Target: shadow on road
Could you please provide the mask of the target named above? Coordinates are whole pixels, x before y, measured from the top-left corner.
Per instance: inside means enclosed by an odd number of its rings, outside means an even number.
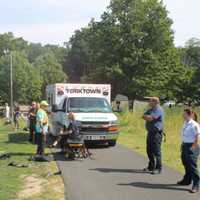
[[[188,189],[184,188],[180,188],[176,186],[178,185],[174,184],[157,184],[142,182],[134,182],[130,183],[120,183],[117,185],[122,186],[131,186],[141,188],[150,189],[154,189],[169,190],[188,191]]]
[[[89,169],[89,170],[102,172],[103,173],[140,173],[147,174],[150,172],[146,172],[140,169],[120,169],[106,168],[97,168],[93,169]]]
[[[52,152],[52,154],[54,158],[55,161],[69,161],[71,162],[76,161],[80,161],[77,159],[78,160],[74,160],[67,158],[65,154],[60,152]]]
[[[54,158],[55,161],[67,161],[66,156],[58,152],[52,152],[52,154]]]

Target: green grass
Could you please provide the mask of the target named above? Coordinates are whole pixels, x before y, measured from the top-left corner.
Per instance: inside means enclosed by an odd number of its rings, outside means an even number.
[[[44,183],[43,190],[47,192],[42,194],[38,194],[28,199],[39,199],[37,200],[46,199],[62,199],[64,190],[59,192],[55,195],[52,195],[53,190],[52,190],[50,185],[54,183],[59,184],[61,189],[63,184],[60,177],[55,177],[46,178],[48,173],[57,170],[55,162],[45,163],[38,163],[27,160],[35,153],[36,146],[31,144],[27,142],[28,137],[28,133],[23,132],[13,133],[13,129],[11,126],[7,126],[3,125],[3,121],[0,119],[0,153],[7,152],[11,153],[11,158],[4,160],[0,160],[0,200],[12,200],[17,199],[19,192],[24,189],[26,183],[24,177],[32,176],[33,175],[44,180],[47,180],[46,185]],[[27,168],[19,168],[8,166],[8,163],[13,162],[13,161],[17,163],[28,164],[31,166]]]
[[[46,178],[46,175],[50,172],[57,170],[54,162],[48,163],[41,163],[29,162],[28,158],[35,153],[36,146],[32,145],[27,142],[27,133],[22,132],[14,133],[12,126],[4,126],[2,120],[0,120],[0,152],[10,152],[12,156],[8,159],[4,160],[0,160],[0,200],[12,200],[16,199],[18,194],[24,187],[25,183],[22,177],[27,176],[35,175],[40,178],[47,180],[47,182],[44,186],[43,193],[32,197],[27,199],[32,200],[37,200],[46,199],[51,200],[63,199],[63,193],[61,192],[54,192],[53,187],[57,191],[58,189],[56,187],[62,188],[62,182],[60,177],[54,178],[56,177]],[[178,170],[178,171],[183,172],[183,169],[180,158],[180,134],[182,126],[183,121],[182,116],[182,108],[174,108],[170,109],[165,109],[165,130],[167,137],[166,143],[163,143],[162,149],[163,151],[163,160],[166,165]],[[121,129],[121,133],[119,138],[119,142],[124,145],[146,156],[146,131],[144,127],[144,122],[141,118],[143,113],[143,109],[138,109],[131,113],[125,113],[119,114]],[[8,163],[12,161],[19,163],[29,163],[31,166],[28,168],[23,168],[7,167]]]
[[[173,108],[171,109],[165,109],[165,132],[167,136],[167,141],[163,143],[162,148],[163,156],[163,160],[164,164],[177,170],[183,173],[183,169],[180,158],[180,145],[181,143],[180,138],[182,126],[183,122],[182,115],[183,108]],[[144,127],[144,122],[141,117],[143,113],[144,109],[138,109],[131,113],[125,113],[119,114],[120,123],[121,127],[121,133],[119,139],[119,143],[124,145],[144,155],[146,155],[146,131]]]

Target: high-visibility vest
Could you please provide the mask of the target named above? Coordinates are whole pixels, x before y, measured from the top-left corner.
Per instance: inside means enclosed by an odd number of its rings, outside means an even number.
[[[45,110],[44,110],[40,108],[37,112],[42,112],[44,115],[45,116],[43,120],[42,121],[42,125],[48,125],[49,121],[48,116]]]

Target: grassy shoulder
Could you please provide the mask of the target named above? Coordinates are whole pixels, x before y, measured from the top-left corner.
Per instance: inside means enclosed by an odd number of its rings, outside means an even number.
[[[182,125],[183,124],[182,113],[183,109],[181,108],[174,108],[170,109],[166,109],[165,112],[165,124],[166,142],[163,142],[162,148],[163,156],[163,160],[164,164],[177,170],[183,173],[183,169],[182,164],[180,158],[180,146],[181,144],[180,137]],[[141,117],[143,113],[143,109],[138,109],[131,113],[125,113],[119,114],[120,123],[121,127],[121,133],[119,139],[119,143],[128,147],[144,155],[146,155],[146,131],[144,127],[144,122],[141,118]]]
[[[11,126],[4,126],[2,119],[0,122],[0,153],[7,152],[11,154],[10,158],[4,160],[0,160],[0,199],[11,200],[17,199],[19,200],[23,199],[36,200],[46,200],[44,199],[53,200],[60,200],[64,199],[64,185],[61,176],[49,175],[58,171],[57,166],[54,161],[47,163],[28,161],[28,160],[35,152],[36,146],[31,144],[27,142],[28,134],[23,132],[13,133]],[[30,167],[20,167],[8,166],[9,162],[14,162],[20,164],[28,165]]]

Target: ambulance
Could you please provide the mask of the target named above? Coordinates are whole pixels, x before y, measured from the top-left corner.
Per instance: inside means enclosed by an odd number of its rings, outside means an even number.
[[[58,134],[58,130],[60,125],[68,126],[68,113],[73,112],[77,121],[78,121],[80,125],[80,129],[86,143],[94,142],[97,143],[106,143],[110,146],[115,146],[118,138],[119,132],[118,120],[116,115],[112,112],[111,103],[111,85],[107,84],[55,84],[51,85],[47,85],[46,92],[50,110],[52,114],[50,119],[51,123],[50,128],[51,134],[55,136]]]

